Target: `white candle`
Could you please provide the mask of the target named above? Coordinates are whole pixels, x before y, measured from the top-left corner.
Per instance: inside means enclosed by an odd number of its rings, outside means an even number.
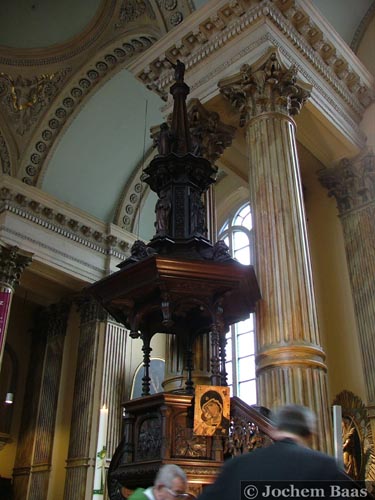
[[[107,428],[108,422],[108,409],[105,405],[101,408],[100,412],[99,423],[98,440],[98,444],[97,448],[98,452],[102,450],[103,447],[106,447]]]
[[[105,405],[100,409],[99,422],[98,436],[97,445],[97,450],[95,463],[93,497],[96,500],[102,499],[104,494],[105,472],[106,444],[107,433],[108,417],[108,409]]]
[[[342,408],[338,405],[333,405],[333,427],[334,449],[334,454],[339,466],[344,470],[343,457],[343,453],[342,430]]]

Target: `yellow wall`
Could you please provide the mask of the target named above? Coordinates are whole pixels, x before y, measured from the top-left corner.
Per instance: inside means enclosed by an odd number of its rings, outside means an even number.
[[[305,200],[308,232],[310,245],[319,328],[321,333],[322,344],[327,355],[327,359],[329,383],[329,395],[332,402],[336,394],[345,389],[351,391],[365,401],[365,389],[355,316],[344,247],[343,233],[334,198],[329,198],[327,190],[320,185],[316,172],[323,166],[311,155],[300,147],[303,176],[303,183],[306,190]]]

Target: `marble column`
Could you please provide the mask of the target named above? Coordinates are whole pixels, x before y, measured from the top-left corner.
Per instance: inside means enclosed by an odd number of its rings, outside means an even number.
[[[335,167],[323,169],[319,173],[320,182],[328,189],[329,196],[334,196],[336,200],[343,231],[346,255],[358,328],[359,342],[361,351],[367,395],[367,403],[374,432],[375,430],[375,345],[374,341],[375,323],[375,192],[375,157],[373,153],[365,152],[354,160],[344,159]]]
[[[64,343],[70,304],[65,301],[48,307],[39,312],[32,334],[33,340],[20,431],[14,470],[14,482],[15,500],[36,500],[40,498],[47,498],[48,487],[51,469],[58,395],[59,391]]]
[[[106,457],[102,458],[103,467],[106,467],[121,438],[121,404],[125,398],[125,360],[127,336],[127,331],[123,327],[112,322],[102,307],[92,299],[81,299],[79,303],[81,317],[77,367],[74,390],[74,395],[69,446],[67,462],[67,471],[64,494],[64,500],[87,500],[93,498],[94,476],[96,460],[100,409],[105,405],[109,409],[106,439]],[[104,488],[103,492],[104,498],[106,493]]]
[[[316,446],[322,450],[331,450],[331,423],[326,374],[325,355],[321,346],[316,314],[299,165],[296,147],[294,115],[298,113],[309,96],[311,87],[298,81],[296,67],[285,68],[276,49],[272,49],[253,66],[243,65],[238,74],[219,82],[220,91],[240,113],[240,125],[245,127],[249,168],[250,202],[254,220],[254,264],[262,296],[257,308],[256,321],[257,352],[256,356],[258,403],[269,408],[288,403],[304,404],[314,409],[317,414],[320,426]]]
[[[19,283],[20,277],[23,271],[31,262],[31,258],[20,254],[17,246],[7,247],[0,246],[0,369],[1,371],[2,360],[5,346],[8,322],[12,299],[15,288]]]

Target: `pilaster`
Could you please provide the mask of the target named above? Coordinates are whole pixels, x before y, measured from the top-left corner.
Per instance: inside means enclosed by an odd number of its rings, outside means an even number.
[[[362,357],[368,404],[372,423],[375,424],[375,415],[373,409],[375,405],[375,347],[374,343],[375,305],[374,299],[375,295],[375,228],[374,224],[375,216],[375,154],[367,152],[352,160],[344,159],[335,167],[324,169],[319,172],[319,178],[322,185],[328,189],[328,196],[335,196],[343,231],[346,255],[353,297],[358,329],[359,341]]]
[[[14,472],[14,478],[15,498],[21,500],[34,500],[47,497],[48,487],[52,462],[52,454],[55,429],[56,414],[67,320],[71,304],[63,302],[51,306],[41,311],[38,315],[33,332],[33,348],[30,361],[27,386]]]

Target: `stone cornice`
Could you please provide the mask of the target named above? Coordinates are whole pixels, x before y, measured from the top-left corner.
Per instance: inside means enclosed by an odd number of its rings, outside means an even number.
[[[197,65],[208,64],[209,57],[237,38],[241,39],[244,34],[263,21],[271,22],[293,45],[334,90],[353,110],[359,119],[366,107],[374,98],[373,89],[374,79],[342,40],[334,33],[332,29],[310,4],[305,1],[265,0],[256,3],[246,2],[219,0],[208,4],[187,19],[179,29],[177,43],[175,32],[169,33],[158,42],[143,55],[129,65],[129,69],[149,88],[159,94],[165,99],[174,75],[167,61],[182,58],[188,71],[192,71]]]
[[[35,188],[3,174],[0,178],[0,215],[4,213],[15,215],[27,223],[31,222],[50,234],[50,242],[54,238],[59,237],[79,245],[93,252],[106,256],[112,256],[123,261],[129,254],[128,250],[136,238],[131,234],[112,224],[107,224],[83,212],[57,200],[51,196]]]

